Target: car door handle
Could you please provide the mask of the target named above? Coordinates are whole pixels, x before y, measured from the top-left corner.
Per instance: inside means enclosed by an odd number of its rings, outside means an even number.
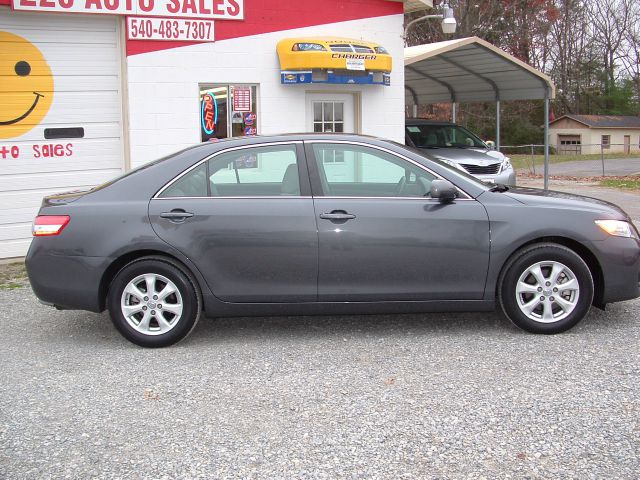
[[[356,215],[350,214],[346,212],[342,211],[333,211],[329,213],[324,213],[320,214],[320,218],[322,219],[333,220],[348,220],[356,218]]]
[[[194,214],[180,209],[176,209],[169,212],[162,212],[159,217],[168,219],[172,221],[176,221],[178,222],[186,220],[186,219],[194,216]]]

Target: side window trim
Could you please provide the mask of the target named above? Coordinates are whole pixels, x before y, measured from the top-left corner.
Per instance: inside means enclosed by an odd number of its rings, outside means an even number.
[[[309,174],[311,180],[312,194],[314,196],[333,198],[381,198],[407,200],[433,200],[427,197],[422,198],[418,197],[350,197],[325,195],[321,178],[322,173],[318,169],[313,148],[313,144],[341,144],[369,148],[380,151],[399,158],[432,175],[437,179],[446,180],[445,178],[423,165],[403,155],[380,146],[344,140],[304,140],[304,146]],[[458,200],[475,200],[469,194],[458,186],[454,184],[462,195]]]
[[[161,197],[162,193],[169,188],[176,182],[206,162],[207,178],[210,178],[209,165],[209,160],[226,153],[234,151],[259,147],[278,146],[293,146],[295,150],[301,192],[300,196],[279,196],[273,198],[298,198],[311,196],[311,189],[304,145],[302,140],[295,140],[291,141],[286,141],[259,143],[227,148],[213,153],[205,157],[170,180],[157,191],[151,200],[163,200],[179,198],[202,199],[229,198],[267,198],[262,196],[232,197],[212,197],[209,182],[207,182],[207,197]]]
[[[327,189],[329,188],[323,173],[318,168],[313,150],[313,142],[305,141],[304,146],[306,165],[309,175],[312,196],[317,196],[319,197],[326,196],[323,185],[327,184]],[[324,143],[330,143],[329,141]]]

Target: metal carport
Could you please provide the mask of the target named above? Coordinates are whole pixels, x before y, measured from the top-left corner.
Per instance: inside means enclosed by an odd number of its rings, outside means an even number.
[[[404,49],[406,104],[414,106],[414,117],[417,105],[449,102],[453,104],[453,121],[455,122],[456,104],[460,102],[496,102],[496,148],[500,149],[500,102],[510,100],[544,100],[544,147],[545,163],[544,186],[548,189],[548,169],[549,147],[548,131],[549,119],[549,100],[555,97],[555,86],[548,76],[493,45],[477,37],[466,38],[409,47]]]

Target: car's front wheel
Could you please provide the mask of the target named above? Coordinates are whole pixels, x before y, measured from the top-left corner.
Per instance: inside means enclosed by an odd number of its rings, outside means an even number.
[[[107,301],[113,323],[123,336],[135,344],[146,347],[163,347],[171,345],[186,337],[194,328],[201,314],[201,302],[196,283],[192,276],[171,260],[159,257],[147,257],[133,261],[120,270],[111,283]]]
[[[569,248],[557,244],[545,243],[528,246],[514,255],[506,264],[498,286],[498,297],[504,313],[516,326],[533,333],[553,334],[569,330],[587,315],[593,299],[594,287],[591,272],[582,258]]]

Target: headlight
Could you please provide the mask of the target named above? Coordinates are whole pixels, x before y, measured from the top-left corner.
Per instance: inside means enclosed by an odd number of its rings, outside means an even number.
[[[637,234],[634,228],[630,223],[626,221],[616,220],[595,220],[595,223],[604,231],[610,235],[615,236],[631,238],[638,238]]]
[[[312,43],[297,43],[292,46],[292,51],[324,51],[326,50],[324,46],[320,44]]]
[[[511,168],[512,168],[512,166],[510,162],[510,158],[509,157],[505,157],[501,165],[500,169],[500,173]]]

